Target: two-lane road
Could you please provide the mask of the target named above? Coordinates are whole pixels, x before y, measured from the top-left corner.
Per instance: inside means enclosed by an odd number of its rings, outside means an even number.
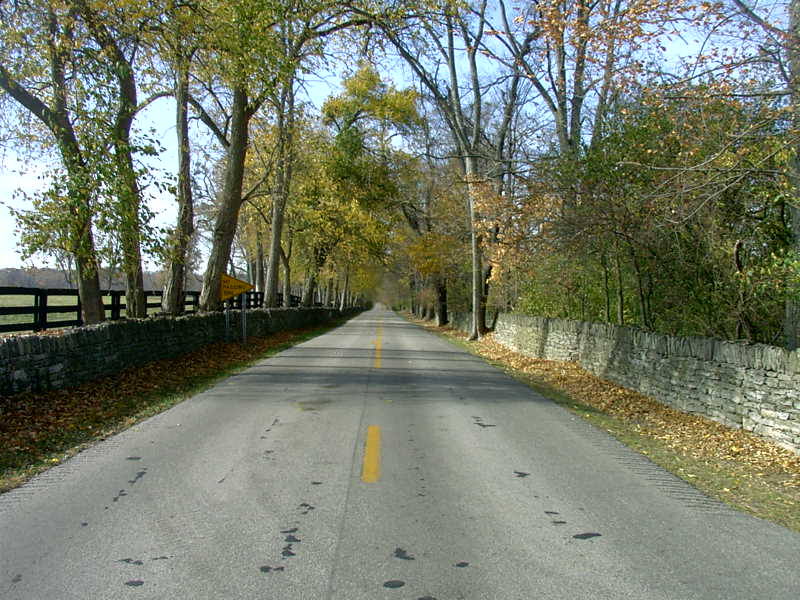
[[[486,364],[387,311],[373,310],[326,334],[262,362],[182,404],[100,444],[0,498],[0,599],[176,598],[354,600],[401,599],[790,599],[800,599],[800,535],[732,510],[704,496],[605,435]]]

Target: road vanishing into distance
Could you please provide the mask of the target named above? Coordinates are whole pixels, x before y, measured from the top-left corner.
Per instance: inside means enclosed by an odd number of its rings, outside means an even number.
[[[800,535],[714,502],[606,435],[487,364],[390,312],[376,308],[341,327],[240,372],[203,393],[92,448],[0,498],[0,599],[177,599],[375,600],[538,599],[800,599]]]

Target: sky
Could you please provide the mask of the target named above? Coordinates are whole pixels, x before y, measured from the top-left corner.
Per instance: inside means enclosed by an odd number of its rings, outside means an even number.
[[[27,203],[22,199],[18,197],[17,190],[22,189],[32,193],[41,187],[41,181],[37,180],[37,174],[35,169],[31,169],[27,174],[21,172],[25,167],[15,156],[7,154],[0,163],[0,233],[0,268],[15,267],[22,267],[22,262],[17,250],[17,243],[18,237],[15,230],[15,223],[9,208],[23,209]]]
[[[20,157],[10,150],[6,150],[5,154],[0,156],[0,233],[0,268],[15,268],[52,266],[46,259],[39,257],[23,262],[17,246],[19,238],[10,208],[25,210],[31,205],[18,190],[22,190],[30,195],[45,188],[48,181],[41,176],[48,169],[44,163]],[[175,169],[169,165],[177,165],[174,120],[174,102],[168,99],[161,99],[152,105],[137,118],[136,126],[146,129],[151,126],[156,129],[156,136],[166,151],[156,159],[159,167],[174,173]],[[174,199],[170,195],[150,193],[149,207],[157,216],[156,225],[173,225],[176,214]]]
[[[19,238],[10,208],[23,210],[29,207],[29,203],[18,191],[23,190],[29,195],[45,188],[48,181],[41,176],[48,169],[44,164],[18,157],[12,150],[6,149],[4,153],[0,153],[0,269],[6,268],[47,267],[55,264],[40,256],[23,261],[17,245]],[[149,159],[151,164],[174,175],[177,168],[177,156],[174,119],[175,105],[172,99],[167,98],[158,100],[136,117],[135,126],[143,130],[154,128],[156,137],[165,151],[155,159]],[[178,208],[172,195],[151,189],[146,191],[148,206],[156,216],[154,226],[174,227]],[[337,88],[338,76],[332,73],[327,73],[307,85],[309,100],[320,109],[323,101]],[[145,263],[145,269],[156,268],[153,264]],[[192,126],[196,132],[198,127],[205,127],[194,122]]]
[[[23,262],[17,247],[18,236],[15,230],[15,222],[8,208],[26,209],[28,203],[16,191],[23,188],[29,195],[46,186],[46,180],[39,177],[46,169],[42,165],[21,162],[12,151],[6,150],[5,154],[0,153],[0,268],[35,266],[48,266],[46,260],[38,256]],[[161,98],[136,118],[136,127],[145,130],[153,126],[157,138],[166,150],[162,155],[152,160],[154,165],[173,174],[177,165],[174,120],[174,100]],[[175,200],[171,195],[150,190],[147,194],[149,207],[156,215],[155,226],[174,226],[176,214]],[[336,90],[339,79],[338,73],[328,72],[322,74],[308,86],[309,100],[319,108],[326,97]],[[409,75],[402,67],[395,65],[390,68],[391,77],[401,86],[410,84]],[[680,54],[690,54],[684,42]],[[205,127],[196,123],[192,127]],[[153,268],[152,263],[144,268]],[[341,69],[347,65],[338,65]]]

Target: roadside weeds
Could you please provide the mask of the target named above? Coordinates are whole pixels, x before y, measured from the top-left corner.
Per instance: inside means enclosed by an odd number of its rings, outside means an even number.
[[[27,392],[0,398],[0,494],[21,485],[36,475],[110,436],[124,430],[149,417],[164,411],[208,388],[220,380],[272,355],[338,327],[344,321],[336,321],[325,325],[275,333],[267,337],[248,337],[246,344],[217,342],[181,357],[157,361],[128,369],[115,375],[70,388],[39,393]]]
[[[755,516],[800,532],[800,456],[769,441],[742,430],[735,430],[701,416],[685,414],[644,395],[601,379],[583,370],[575,363],[536,359],[514,352],[495,341],[491,333],[476,341],[468,341],[466,334],[451,328],[441,328],[406,314],[405,318],[443,336],[508,373],[541,394],[612,435],[623,443],[708,495]]]

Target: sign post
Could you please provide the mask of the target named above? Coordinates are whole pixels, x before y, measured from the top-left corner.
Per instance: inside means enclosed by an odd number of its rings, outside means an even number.
[[[242,309],[242,338],[243,344],[246,340],[246,309],[247,299],[245,293],[255,287],[247,282],[222,274],[220,285],[220,300],[224,301],[237,295],[241,295]],[[226,308],[226,341],[229,336],[230,322],[228,312]]]
[[[226,306],[224,310],[225,324],[225,343],[230,342],[230,309]]]

